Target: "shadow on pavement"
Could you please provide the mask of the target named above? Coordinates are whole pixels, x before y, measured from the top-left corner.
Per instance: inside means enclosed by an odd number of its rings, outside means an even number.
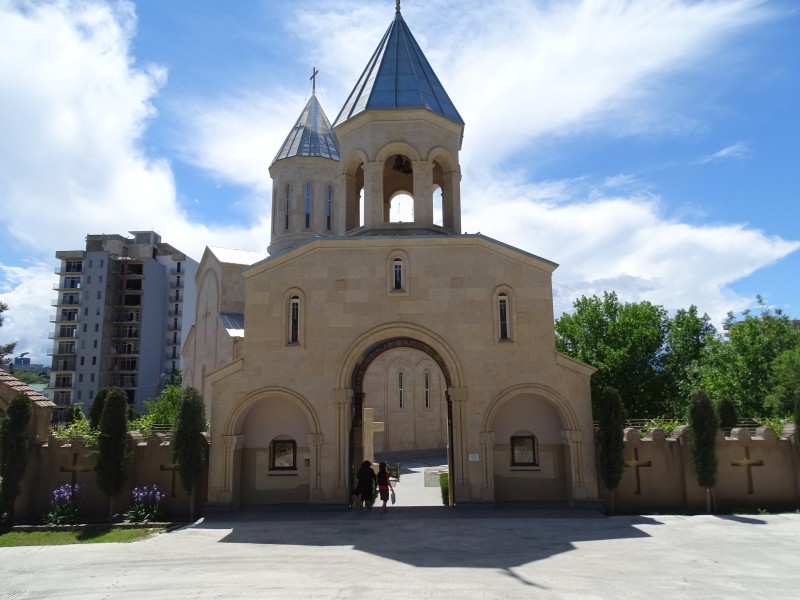
[[[506,570],[574,549],[576,543],[604,540],[650,537],[635,526],[660,524],[653,519],[637,516],[607,518],[596,511],[516,509],[464,510],[433,507],[401,507],[382,514],[379,509],[370,510],[313,511],[306,509],[288,509],[209,516],[191,527],[210,530],[221,529],[231,530],[220,541],[224,543],[352,547],[357,550],[418,567],[468,567]]]

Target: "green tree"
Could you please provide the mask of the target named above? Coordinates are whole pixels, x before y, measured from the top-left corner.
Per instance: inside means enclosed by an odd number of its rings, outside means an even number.
[[[100,420],[97,447],[97,460],[95,468],[98,488],[109,497],[109,522],[113,517],[113,497],[120,492],[126,477],[126,466],[128,441],[127,432],[127,411],[128,407],[127,394],[121,388],[113,387],[108,391]]]
[[[723,429],[730,429],[736,426],[738,419],[736,408],[732,401],[727,396],[720,399],[717,405],[717,414],[720,425]]]
[[[712,403],[706,393],[701,390],[696,390],[692,395],[689,407],[689,422],[691,429],[691,440],[690,444],[693,468],[699,485],[706,489],[706,512],[711,513],[711,490],[716,483],[718,464],[716,453],[716,441],[719,429],[719,422]]]
[[[771,389],[766,399],[767,406],[772,409],[774,415],[783,416],[792,414],[794,407],[800,399],[800,344],[793,349],[787,350],[778,355],[772,365],[770,384]]]
[[[7,361],[6,356],[11,354],[16,346],[16,342],[12,343],[6,344],[0,344],[0,365],[4,365]],[[3,322],[4,318],[2,313],[8,310],[8,305],[0,301],[0,327],[2,327]]]
[[[599,464],[601,476],[605,486],[611,493],[611,513],[614,514],[614,492],[620,482],[624,468],[624,409],[618,392],[610,387],[605,387],[597,401],[599,426],[598,434],[599,442]]]
[[[194,521],[195,505],[195,486],[206,465],[207,455],[207,444],[202,434],[206,428],[205,409],[202,398],[195,388],[189,387],[183,390],[182,399],[179,412],[172,439],[173,455],[183,488],[190,498],[190,518]]]
[[[172,430],[176,422],[179,411],[182,398],[182,390],[180,385],[167,384],[164,389],[155,400],[144,400],[145,414],[132,421],[131,428],[140,431],[144,436],[149,435],[152,430],[153,426],[167,426]]]
[[[573,314],[564,313],[555,323],[556,346],[559,351],[598,368],[591,381],[593,397],[599,398],[604,388],[610,385],[619,392],[628,415],[639,417],[656,417],[664,413],[660,363],[668,322],[666,311],[662,307],[646,302],[621,304],[614,292],[604,292],[603,296],[582,297],[575,301]]]
[[[89,419],[89,428],[96,431],[99,427],[106,400],[109,393],[109,388],[101,388],[97,393],[89,409],[88,417]]]
[[[29,385],[32,384],[45,384],[49,382],[48,378],[36,374],[31,372],[17,369],[14,373],[15,377],[24,383]]]
[[[787,414],[774,414],[774,408],[768,405],[766,401],[771,389],[773,363],[780,354],[797,346],[800,334],[793,326],[789,318],[779,309],[772,310],[766,306],[761,296],[756,296],[760,312],[756,316],[747,311],[742,312],[743,319],[738,321],[730,312],[724,324],[728,338],[718,337],[711,339],[703,350],[698,372],[700,387],[715,399],[727,396],[734,402],[739,415],[748,418],[783,416]]]
[[[13,525],[14,513],[14,504],[19,494],[27,465],[28,455],[28,425],[32,416],[32,406],[29,397],[21,392],[14,396],[9,404],[5,415],[0,420],[0,516],[5,513],[5,521],[8,526]]]
[[[693,305],[688,309],[679,309],[667,323],[665,341],[661,357],[661,377],[663,386],[664,404],[670,417],[684,417],[691,392],[696,386],[696,369],[702,354],[703,349],[716,332],[708,314],[698,315],[697,307]]]

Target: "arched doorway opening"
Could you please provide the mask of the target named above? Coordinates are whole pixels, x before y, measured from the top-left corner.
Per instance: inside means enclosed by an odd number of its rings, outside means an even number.
[[[453,410],[448,391],[453,385],[450,369],[438,352],[427,343],[408,337],[395,337],[374,343],[360,354],[352,370],[353,412],[349,440],[349,463],[351,479],[365,452],[361,441],[372,434],[372,424],[363,424],[364,408],[371,408],[383,420],[380,432],[379,447],[383,450],[407,451],[445,443],[446,447],[447,467],[448,473],[454,473],[453,432]],[[453,506],[453,487],[449,486],[448,505]],[[375,392],[381,385],[384,392],[379,398]]]

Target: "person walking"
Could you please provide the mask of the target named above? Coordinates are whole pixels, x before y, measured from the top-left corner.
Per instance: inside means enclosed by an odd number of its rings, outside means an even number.
[[[362,509],[364,504],[370,510],[374,502],[374,490],[376,478],[375,472],[372,468],[372,464],[369,460],[365,460],[357,472],[356,477],[357,482],[353,494],[351,509],[358,504]]]
[[[379,470],[377,476],[377,482],[380,499],[383,501],[382,512],[387,512],[388,509],[387,504],[390,494],[390,490],[394,491],[390,481],[390,476],[388,471],[386,462],[381,462],[379,465]]]

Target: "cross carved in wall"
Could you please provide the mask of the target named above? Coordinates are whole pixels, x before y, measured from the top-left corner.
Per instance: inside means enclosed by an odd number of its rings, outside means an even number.
[[[744,458],[732,461],[731,466],[742,466],[746,467],[748,494],[754,494],[752,471],[752,467],[757,466],[764,466],[763,460],[755,460],[750,458],[749,446],[745,446],[744,450],[745,454]]]
[[[638,454],[638,447],[633,448],[634,457],[632,460],[624,461],[624,466],[634,468],[636,487],[634,494],[641,494],[640,472],[640,468],[645,467],[651,467],[651,461],[640,461]]]

